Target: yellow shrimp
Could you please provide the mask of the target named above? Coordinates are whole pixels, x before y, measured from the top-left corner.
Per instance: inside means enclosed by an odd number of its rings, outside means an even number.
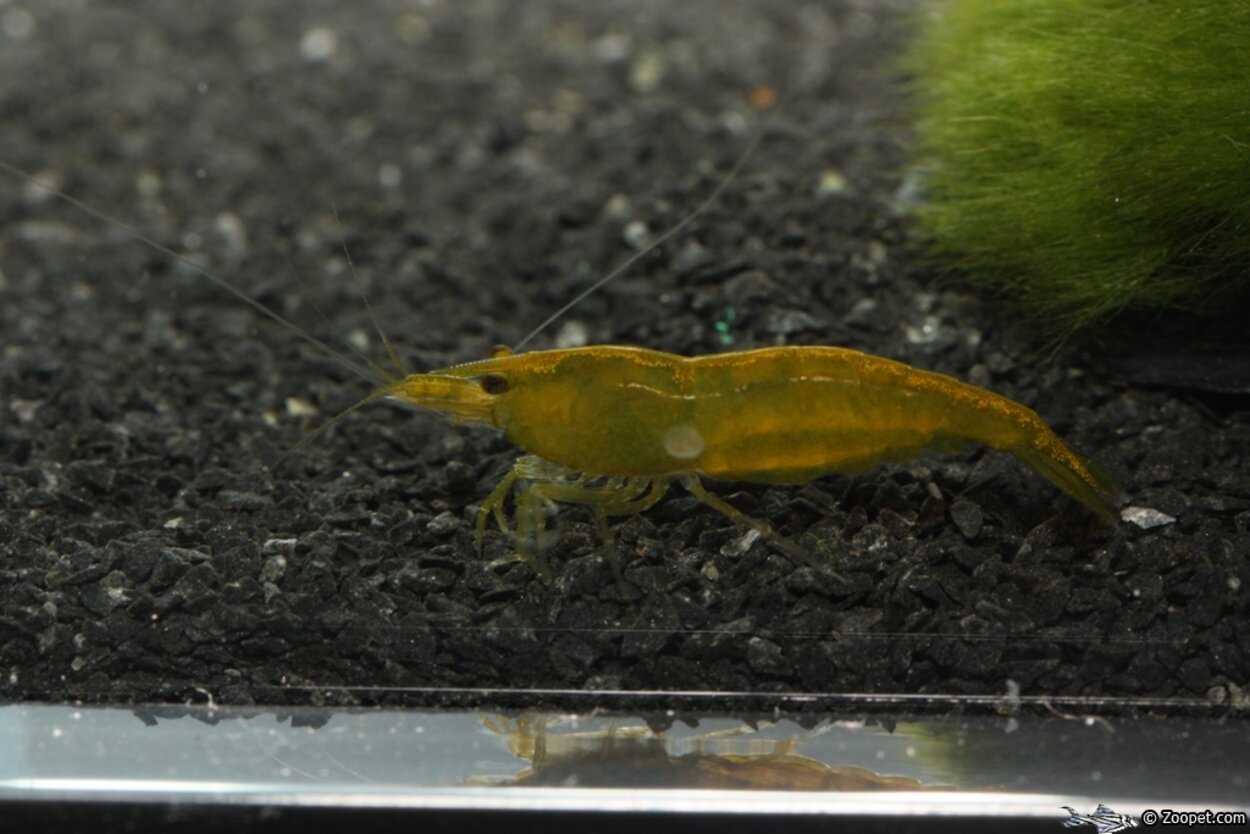
[[[502,530],[509,532],[503,504],[515,487],[517,555],[545,577],[548,572],[541,541],[546,507],[553,503],[589,504],[606,536],[606,517],[641,512],[661,499],[674,479],[704,503],[766,535],[770,529],[707,492],[701,478],[771,484],[798,484],[832,473],[859,474],[883,462],[902,462],[930,448],[943,449],[969,441],[1010,453],[1110,522],[1115,517],[1102,495],[1116,492],[1110,476],[1069,449],[1034,411],[1007,398],[941,374],[919,370],[902,363],[843,348],[789,346],[693,357],[631,347],[592,346],[521,353],[500,349],[492,358],[396,380],[369,398],[392,397],[418,407],[445,413],[457,421],[492,426],[525,452],[482,505],[476,522],[479,549],[487,520],[493,514]]]

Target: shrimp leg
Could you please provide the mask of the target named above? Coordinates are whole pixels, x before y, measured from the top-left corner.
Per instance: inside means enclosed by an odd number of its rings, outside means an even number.
[[[607,520],[611,516],[632,514],[646,510],[663,498],[668,488],[668,478],[622,477],[602,479],[580,474],[529,454],[519,459],[511,471],[503,478],[480,508],[477,519],[477,543],[480,552],[487,519],[493,514],[502,532],[508,533],[509,529],[503,507],[508,495],[516,488],[515,558],[532,565],[542,578],[550,576],[545,556],[547,547],[545,513],[548,508],[559,503],[583,504],[593,507],[599,529],[609,547],[614,572],[620,580],[619,561]],[[518,480],[523,485],[516,489]]]
[[[475,533],[476,548],[479,558],[482,554],[484,537],[487,520],[493,515],[501,532],[510,533],[503,505],[520,475],[518,471],[520,461],[503,477],[480,507],[476,518]]]
[[[501,532],[508,534],[512,532],[508,523],[504,509],[505,503],[518,480],[553,481],[563,479],[574,473],[533,455],[524,455],[516,460],[511,470],[495,487],[479,509],[475,527],[476,548],[479,556],[482,552],[486,524],[489,517],[493,515]]]
[[[843,579],[840,575],[829,570],[828,565],[799,545],[776,533],[771,524],[746,514],[709,492],[697,475],[689,474],[680,477],[682,486],[696,498],[703,503],[722,513],[735,523],[748,525],[772,546],[793,561],[809,565],[822,570],[837,579]]]
[[[548,545],[544,510],[558,503],[573,503],[593,506],[600,531],[608,548],[614,572],[621,582],[620,566],[614,539],[606,523],[607,517],[641,511],[657,502],[666,490],[651,488],[653,479],[645,478],[610,479],[602,484],[587,484],[583,478],[574,482],[552,481],[531,483],[522,489],[517,500],[517,553],[525,561],[530,562],[544,579],[549,578],[545,555]]]
[[[641,498],[604,505],[596,506],[596,519],[602,540],[608,548],[609,560],[618,585],[623,588],[624,581],[620,557],[615,538],[608,524],[607,518],[614,515],[629,515],[642,512],[659,502],[667,493],[669,486],[669,478],[650,479],[650,488]]]
[[[683,475],[680,480],[684,488],[700,501],[723,514],[738,524],[745,524],[751,527],[763,537],[772,536],[773,528],[768,522],[751,517],[719,498],[708,492],[697,475]]]

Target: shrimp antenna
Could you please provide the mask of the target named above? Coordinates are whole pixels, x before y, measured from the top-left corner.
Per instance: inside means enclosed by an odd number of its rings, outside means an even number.
[[[340,239],[343,252],[357,288],[374,329],[382,342],[390,359],[402,377],[410,374],[394,347],[379,323],[354,263],[345,237],[343,233],[343,228],[336,205],[332,204],[332,210],[335,221],[340,233]],[[393,380],[392,375],[383,371],[374,363],[370,362],[371,367],[380,373],[389,381]]]
[[[375,362],[362,350],[348,339],[331,320],[310,292],[307,301],[317,313],[325,325],[336,332],[339,339],[348,350],[362,361],[376,376],[376,381],[380,383],[388,383],[394,379],[390,373]],[[296,268],[288,253],[283,252],[284,259],[292,276],[297,282],[306,286],[303,277]]]
[[[681,232],[708,209],[717,202],[727,188],[738,176],[762,140],[764,133],[785,97],[784,95],[758,124],[746,146],[730,170],[711,193],[695,208],[681,220],[565,304],[543,321],[515,345],[514,351],[518,352],[545,329],[583,301],[630,268],[638,261]]]
[[[347,356],[306,331],[290,320],[261,303],[184,255],[146,235],[133,226],[115,217],[111,216],[48,184],[31,174],[0,159],[0,169],[26,182],[69,204],[88,215],[106,224],[125,231],[144,244],[189,268],[241,301],[304,339],[347,369],[372,383],[378,381],[373,374]]]
[[[391,387],[387,386],[376,390],[365,397],[339,412],[325,422],[319,425],[307,433],[297,444],[281,454],[269,467],[275,471],[284,464],[287,460],[305,450],[314,441],[322,435],[342,422],[345,418],[368,405],[389,395]]]

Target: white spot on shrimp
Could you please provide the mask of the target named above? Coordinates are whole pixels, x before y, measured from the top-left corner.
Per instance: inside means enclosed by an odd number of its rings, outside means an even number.
[[[331,58],[337,50],[337,35],[334,30],[327,27],[315,27],[308,30],[303,34],[299,48],[301,56],[308,62],[323,62]]]
[[[666,452],[675,459],[682,460],[689,460],[698,457],[705,448],[705,441],[701,434],[695,427],[688,424],[679,424],[669,428],[664,432],[663,445]]]

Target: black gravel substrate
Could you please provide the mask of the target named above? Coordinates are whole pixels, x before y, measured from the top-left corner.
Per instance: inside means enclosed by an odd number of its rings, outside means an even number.
[[[618,586],[589,514],[561,510],[550,585],[522,564],[492,565],[511,545],[492,532],[483,558],[473,552],[473,511],[518,453],[497,435],[384,405],[369,406],[302,447],[302,436],[371,389],[306,343],[169,257],[8,175],[0,183],[0,699],[108,702],[378,703],[540,706],[608,689],[617,708],[657,708],[656,690],[749,693],[718,704],[755,712],[793,703],[784,693],[1053,697],[1181,710],[1245,707],[1250,647],[1250,398],[1139,384],[1094,361],[1094,348],[1047,354],[1032,324],[934,277],[916,255],[904,209],[917,190],[906,156],[906,114],[891,64],[905,36],[904,5],[879,2],[541,2],[69,3],[41,0],[0,8],[0,156],[173,248],[330,343],[344,337],[384,361],[358,287],[410,368],[426,370],[485,356],[496,343],[514,343],[565,300],[700,203],[742,151],[762,114],[747,101],[756,84],[791,90],[743,174],[705,216],[537,340],[634,344],[689,354],[776,344],[843,344],[955,375],[1035,406],[1061,435],[1120,479],[1128,522],[1108,527],[1008,457],[977,450],[784,489],[720,483],[714,491],[812,550],[834,552],[836,577],[789,560],[683,494],[614,526],[626,564]]]

